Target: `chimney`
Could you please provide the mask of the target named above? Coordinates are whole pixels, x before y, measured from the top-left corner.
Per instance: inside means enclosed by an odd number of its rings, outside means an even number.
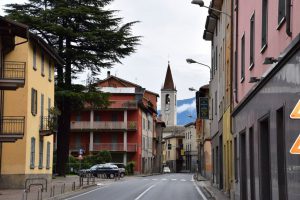
[[[110,77],[110,71],[107,71],[107,78]]]

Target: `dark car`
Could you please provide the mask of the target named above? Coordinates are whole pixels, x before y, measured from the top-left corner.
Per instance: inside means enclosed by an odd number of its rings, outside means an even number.
[[[115,165],[119,168],[120,176],[122,179],[124,177],[126,173],[125,166],[123,163],[108,163],[106,164]]]
[[[102,165],[99,165],[96,167],[92,169],[91,168],[91,173],[96,177],[100,177],[100,175],[106,175],[106,177],[111,178],[115,178],[113,177],[118,176],[119,172],[119,168],[115,165],[106,164]]]
[[[101,165],[99,164],[97,165],[95,165],[88,169],[82,169],[78,171],[78,175],[81,176],[85,177],[98,167]]]

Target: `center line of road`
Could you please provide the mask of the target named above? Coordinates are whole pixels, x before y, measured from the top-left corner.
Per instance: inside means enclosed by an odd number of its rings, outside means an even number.
[[[160,180],[167,181],[165,180],[168,180],[164,178]]]
[[[185,179],[181,179],[181,181],[187,181]]]
[[[143,192],[136,198],[133,200],[138,200],[150,190],[157,185],[155,185],[155,184],[151,186]]]
[[[151,180],[156,181],[158,179],[153,179]]]
[[[171,179],[172,181],[176,181],[178,179]]]

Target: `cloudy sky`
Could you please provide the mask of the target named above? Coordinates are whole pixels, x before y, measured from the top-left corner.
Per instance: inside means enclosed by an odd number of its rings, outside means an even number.
[[[191,4],[191,0],[115,0],[109,8],[121,11],[117,14],[124,18],[124,22],[135,21],[141,21],[133,27],[133,34],[142,36],[141,44],[137,49],[136,53],[122,60],[123,64],[117,65],[110,69],[112,75],[116,75],[121,78],[134,82],[150,90],[159,94],[165,77],[168,61],[169,59],[175,84],[178,91],[178,99],[186,99],[194,96],[194,92],[188,90],[189,87],[199,88],[201,86],[208,83],[209,79],[209,70],[205,67],[194,64],[187,64],[185,58],[192,58],[200,62],[210,65],[210,43],[202,39],[207,13],[207,9]],[[21,3],[27,0],[0,0],[0,14],[4,16],[3,5],[9,3]],[[108,70],[104,70],[98,78],[105,78]],[[204,0],[205,4],[209,6],[209,0]]]

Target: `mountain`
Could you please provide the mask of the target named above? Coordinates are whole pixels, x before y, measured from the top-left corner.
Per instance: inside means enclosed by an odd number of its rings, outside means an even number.
[[[183,125],[187,124],[196,120],[196,104],[195,97],[192,97],[194,98],[179,100],[177,100],[177,125]],[[160,114],[160,110],[158,110],[158,114]]]

